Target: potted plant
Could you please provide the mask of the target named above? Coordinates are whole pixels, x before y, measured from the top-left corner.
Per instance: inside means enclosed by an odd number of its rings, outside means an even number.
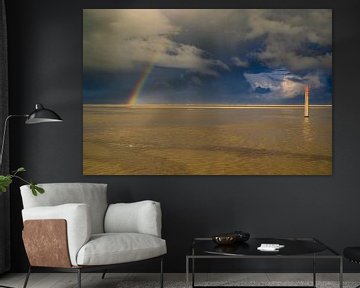
[[[37,185],[36,183],[32,181],[28,181],[17,174],[26,171],[24,167],[21,167],[7,175],[0,175],[0,192],[6,192],[10,185],[13,181],[14,178],[19,180],[29,185],[33,195],[36,196],[39,194],[43,194],[45,192],[43,188],[38,186]]]

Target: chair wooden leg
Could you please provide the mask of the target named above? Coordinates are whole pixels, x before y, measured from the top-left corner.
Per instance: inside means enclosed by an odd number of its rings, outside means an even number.
[[[81,288],[81,269],[77,269],[77,276],[78,288]]]
[[[160,287],[163,288],[164,286],[164,280],[163,265],[163,257],[161,257],[160,268]]]
[[[28,283],[29,278],[31,273],[31,265],[30,265],[27,273],[23,287],[24,288],[26,288]]]
[[[103,274],[102,275],[101,279],[105,279],[105,276],[107,272],[107,270],[104,270]]]

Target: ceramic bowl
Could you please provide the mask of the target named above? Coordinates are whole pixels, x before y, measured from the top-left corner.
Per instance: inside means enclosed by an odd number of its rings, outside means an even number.
[[[237,240],[237,236],[238,235],[229,233],[231,234],[226,233],[228,234],[221,234],[213,236],[212,239],[216,244],[221,245],[230,245],[234,244]]]

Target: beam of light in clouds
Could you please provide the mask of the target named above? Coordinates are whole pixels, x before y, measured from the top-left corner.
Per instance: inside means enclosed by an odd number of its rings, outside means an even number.
[[[323,85],[320,80],[318,75],[307,75],[303,77],[291,73],[286,69],[280,69],[269,72],[255,73],[244,73],[244,77],[248,82],[254,92],[259,91],[263,91],[264,96],[262,97],[273,99],[280,98],[294,98],[304,93],[304,89],[306,84],[310,84],[312,88],[318,88]]]

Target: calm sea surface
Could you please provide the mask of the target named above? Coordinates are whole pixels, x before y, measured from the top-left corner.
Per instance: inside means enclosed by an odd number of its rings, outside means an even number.
[[[83,156],[83,174],[88,175],[332,175],[332,107],[311,107],[309,118],[303,118],[303,109],[295,107],[226,109],[193,108],[133,108],[117,106],[84,105]]]

